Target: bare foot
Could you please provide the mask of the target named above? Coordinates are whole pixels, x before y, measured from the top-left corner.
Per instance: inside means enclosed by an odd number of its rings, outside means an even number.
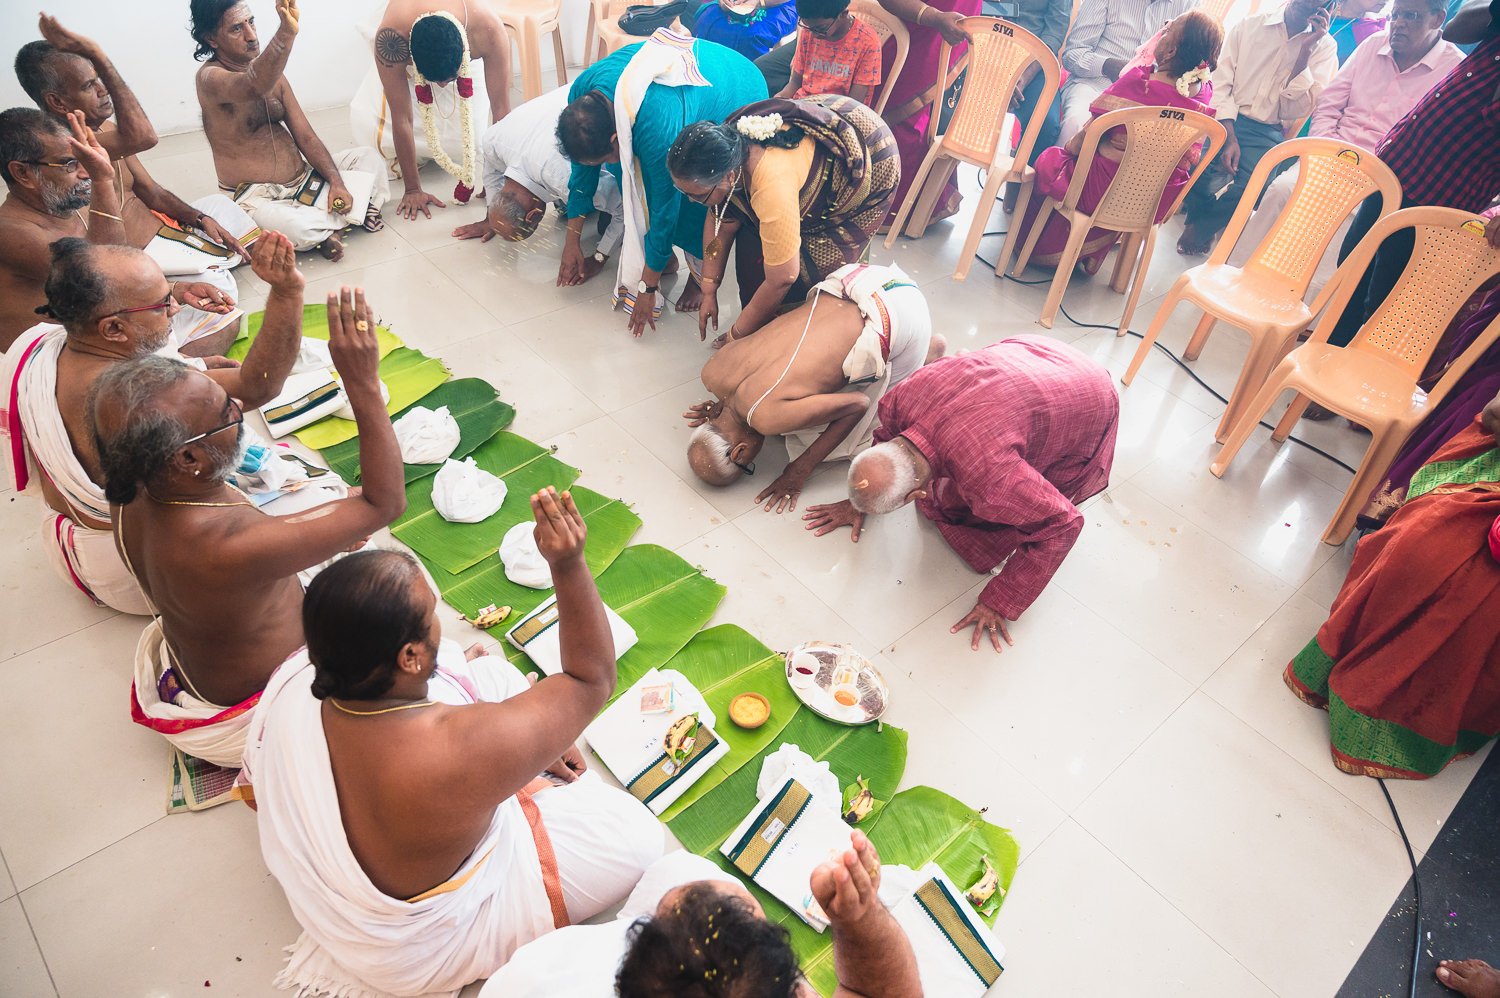
[[[697,312],[701,306],[703,299],[702,289],[697,280],[690,275],[676,305],[676,311],[684,313]]]
[[[342,233],[334,233],[322,242],[317,248],[323,257],[333,262],[337,262],[341,260],[344,254],[344,243]]]
[[[1436,979],[1442,984],[1467,998],[1500,998],[1500,972],[1482,960],[1468,960],[1452,961],[1441,961],[1435,972]]]
[[[1207,254],[1213,242],[1214,234],[1210,233],[1201,233],[1193,223],[1187,223],[1184,228],[1183,233],[1178,242],[1177,249],[1180,255],[1189,256],[1197,256]]]
[[[947,340],[941,335],[935,333],[931,335],[929,347],[924,365],[930,364],[944,357],[947,349]]]

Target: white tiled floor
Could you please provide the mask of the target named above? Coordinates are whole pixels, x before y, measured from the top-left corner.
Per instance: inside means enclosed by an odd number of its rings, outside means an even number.
[[[761,457],[762,474],[727,490],[707,490],[686,469],[683,407],[702,396],[696,372],[707,355],[691,318],[668,314],[659,330],[633,342],[604,300],[607,284],[555,288],[556,219],[528,245],[460,243],[448,235],[479,208],[448,208],[426,219],[351,237],[344,262],[307,261],[309,300],[344,282],[364,282],[378,308],[414,346],[440,353],[457,374],[488,377],[520,411],[515,427],[583,469],[582,483],[633,502],[646,523],[637,539],[672,546],[730,588],[715,622],[738,622],[777,648],[812,637],[852,641],[877,656],[896,690],[891,720],[910,730],[909,781],[948,789],[1016,831],[1024,858],[999,924],[1011,968],[996,993],[1017,996],[1329,996],[1341,981],[1406,877],[1404,856],[1377,786],[1339,774],[1327,759],[1326,720],[1285,692],[1279,671],[1318,626],[1350,557],[1318,541],[1349,474],[1311,452],[1254,437],[1224,481],[1206,473],[1220,403],[1159,354],[1122,395],[1123,417],[1113,488],[1086,507],[1087,528],[1052,586],[1015,630],[1016,646],[1001,656],[973,652],[947,629],[970,607],[981,582],[910,509],[871,524],[861,542],[809,536],[795,517],[765,514],[750,503],[785,454],[774,442]],[[165,818],[166,750],[129,720],[126,692],[138,622],[86,606],[42,562],[35,500],[0,492],[0,634],[0,995],[268,995],[281,950],[298,930],[257,852],[252,814],[238,807]],[[1031,331],[1045,289],[998,282],[982,264],[960,285],[949,279],[964,234],[941,222],[922,240],[873,255],[899,261],[928,290],[938,330],[964,349]],[[1393,787],[1415,845],[1425,850],[1478,766],[1470,759],[1428,783]],[[154,162],[160,179],[190,196],[210,165],[200,139],[180,137]],[[1137,342],[1060,320],[1053,332],[1122,374]],[[1222,391],[1232,383],[1244,345],[1226,329],[1215,334],[1194,370]],[[1099,281],[1075,284],[1065,303],[1078,319],[1113,323],[1123,303]],[[1134,325],[1143,329],[1181,264],[1164,236]],[[1298,433],[1354,462],[1366,439],[1327,423]],[[838,497],[843,475],[830,469],[812,479],[802,505]],[[347,142],[347,127],[337,112],[314,115],[331,148]],[[1194,321],[1185,308],[1162,338],[1179,351]],[[258,308],[266,289],[246,274],[241,297]]]

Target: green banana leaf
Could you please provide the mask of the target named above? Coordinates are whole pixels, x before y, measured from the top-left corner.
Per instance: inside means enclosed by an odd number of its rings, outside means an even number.
[[[1019,858],[1019,845],[1009,831],[987,822],[982,813],[932,787],[918,786],[899,792],[879,813],[863,823],[884,864],[900,864],[916,869],[935,862],[962,889],[967,889],[979,880],[984,870],[982,857],[988,857],[999,875],[1000,889],[991,900],[998,907],[1012,882]],[[831,994],[837,983],[830,948],[802,962],[804,972],[820,994]],[[993,924],[996,912],[983,920]]]
[[[265,313],[261,311],[248,315],[238,337],[225,354],[228,358],[242,362],[264,321]],[[302,336],[316,339],[329,340],[326,306],[320,303],[303,305]],[[383,325],[377,324],[377,336],[382,358],[403,345],[403,341]]]
[[[450,456],[455,460],[461,460],[515,420],[515,408],[500,400],[494,387],[484,380],[476,378],[463,378],[449,381],[436,387],[423,398],[393,415],[393,419],[404,415],[418,404],[434,409],[446,405],[461,430],[460,443]],[[360,482],[359,440],[350,439],[321,451],[323,460],[349,484]],[[438,464],[405,464],[405,480],[408,484],[434,473],[442,466]]]
[[[715,732],[730,746],[730,751],[661,815],[666,822],[680,814],[769,745],[781,743],[779,736],[801,705],[785,678],[785,659],[738,626],[722,625],[701,632],[664,667],[682,673],[702,694],[718,720]],[[758,729],[746,730],[735,726],[728,716],[729,702],[743,692],[757,692],[766,697],[771,707],[770,719]]]
[[[390,400],[386,410],[394,414],[419,401],[450,377],[450,373],[441,361],[406,347],[398,347],[382,359],[379,368],[379,378],[389,388]],[[329,415],[296,432],[295,436],[306,446],[320,451],[357,436],[356,422]]]
[[[494,436],[470,454],[477,466],[506,481],[507,494],[501,509],[484,521],[474,524],[450,523],[437,512],[432,502],[433,476],[423,478],[408,484],[408,508],[392,527],[392,534],[432,563],[455,575],[495,555],[505,532],[516,524],[532,518],[529,496],[549,484],[563,490],[576,480],[580,471],[555,459],[550,450],[506,430]]]
[[[596,580],[601,598],[634,628],[638,641],[619,661],[617,690],[626,689],[652,668],[661,668],[686,645],[710,619],[727,590],[669,550],[655,545],[634,545],[624,550]],[[536,672],[527,655],[506,643],[506,656],[523,671]]]
[[[483,608],[491,605],[512,607],[515,620],[538,606],[552,590],[537,590],[515,584],[506,577],[503,565],[496,554],[458,574],[450,573],[434,562],[423,559],[444,600],[468,617],[473,617]],[[570,491],[588,529],[585,557],[591,571],[596,577],[613,563],[642,522],[624,503],[575,485]]]
[[[850,727],[828,721],[801,706],[777,738],[689,808],[666,823],[686,849],[704,856],[741,879],[746,880],[717,849],[757,803],[756,788],[765,757],[785,743],[794,743],[816,760],[826,761],[844,788],[863,774],[877,800],[888,801],[896,794],[907,759],[907,732],[891,725]],[[750,881],[745,883],[764,908],[768,918],[786,927],[799,960],[805,965],[813,963],[830,945],[828,934],[815,931],[790,910]],[[880,811],[861,824],[868,829]]]

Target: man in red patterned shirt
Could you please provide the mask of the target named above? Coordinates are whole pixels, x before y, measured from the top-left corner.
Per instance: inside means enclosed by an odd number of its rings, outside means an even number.
[[[1084,524],[1076,505],[1107,488],[1115,447],[1120,404],[1109,372],[1076,349],[1041,335],[1024,335],[929,365],[888,391],[880,403],[876,445],[854,459],[849,472],[850,500],[811,507],[804,518],[817,537],[848,524],[857,543],[866,513],[888,513],[912,501],[974,571],[994,573],[971,612],[951,628],[953,633],[973,625],[971,647],[977,651],[986,632],[997,653],[1011,638],[1007,627],[1039,596],[1073,546]]]

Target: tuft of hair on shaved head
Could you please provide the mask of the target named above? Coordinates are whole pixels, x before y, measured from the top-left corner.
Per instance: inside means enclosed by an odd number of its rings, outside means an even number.
[[[737,481],[742,471],[731,459],[731,443],[718,429],[705,422],[692,431],[688,448],[689,464],[696,475],[707,484],[719,487],[725,487]]]
[[[869,514],[884,514],[892,512],[904,505],[908,496],[919,486],[919,475],[915,460],[905,448],[894,440],[875,445],[859,454],[851,461],[848,478],[850,501],[859,512]]]

